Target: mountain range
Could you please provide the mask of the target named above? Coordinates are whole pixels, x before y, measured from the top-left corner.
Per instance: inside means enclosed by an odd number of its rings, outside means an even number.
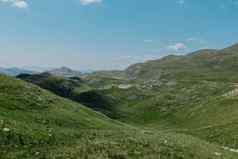
[[[46,72],[56,76],[60,76],[67,77],[82,76],[82,73],[78,71],[73,70],[67,67],[62,67],[60,68],[53,69],[46,71],[44,72]]]
[[[51,71],[33,74],[24,72],[14,77],[0,75],[0,159],[34,158],[79,158],[102,159],[106,158],[113,159],[159,159],[238,159],[238,140],[237,136],[238,128],[238,77],[237,73],[238,67],[238,44],[219,50],[207,49],[180,56],[171,55],[163,58],[133,65],[122,71],[100,71],[83,75],[79,72],[65,67]]]
[[[3,74],[11,76],[16,76],[23,73],[29,74],[33,74],[37,72],[29,70],[18,68],[14,67],[12,68],[0,68],[0,73]]]

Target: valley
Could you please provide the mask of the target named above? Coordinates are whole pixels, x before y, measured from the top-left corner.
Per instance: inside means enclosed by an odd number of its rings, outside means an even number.
[[[15,159],[19,158],[32,159],[86,158],[93,159],[137,159],[141,158],[156,159],[234,159],[238,158],[238,140],[237,136],[238,128],[238,102],[237,85],[238,77],[236,72],[238,65],[237,61],[238,55],[238,44],[222,50],[203,50],[183,56],[170,56],[157,60],[131,66],[124,71],[99,72],[83,75],[77,72],[77,76],[70,76],[59,71],[55,74],[51,72],[29,74],[24,72],[16,77],[11,77],[4,75],[0,75],[0,139],[1,143],[0,158],[5,159]],[[73,72],[65,68],[67,72]]]

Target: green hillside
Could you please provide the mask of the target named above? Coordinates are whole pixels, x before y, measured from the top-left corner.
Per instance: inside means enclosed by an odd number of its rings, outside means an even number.
[[[89,107],[94,107],[95,110],[98,110],[104,113],[110,117],[129,124],[139,127],[162,131],[167,130],[189,134],[196,136],[209,141],[237,148],[236,144],[237,140],[233,139],[235,135],[225,135],[223,134],[231,133],[236,134],[236,122],[237,110],[236,103],[236,94],[229,99],[229,95],[236,87],[233,83],[225,82],[199,81],[192,81],[177,81],[177,83],[172,85],[166,85],[168,84],[161,85],[156,89],[143,89],[137,86],[126,89],[122,89],[115,87],[110,88],[112,89],[98,90],[95,89],[78,94],[78,99],[82,100],[77,101],[85,104]],[[221,124],[224,130],[220,131],[219,137],[209,137],[210,135],[214,135],[217,133],[206,132],[211,128],[216,132]],[[229,125],[229,130],[227,130],[226,125]],[[229,116],[233,113],[232,118]],[[230,102],[234,105],[229,105]]]
[[[5,158],[35,158],[36,150],[39,158],[101,158],[118,159],[156,158],[173,159],[223,159],[237,158],[238,140],[237,134],[238,128],[238,77],[236,73],[238,66],[237,60],[238,56],[238,46],[236,45],[220,50],[202,50],[183,56],[169,56],[161,59],[134,65],[124,71],[98,72],[81,78],[77,77],[60,77],[45,73],[36,75],[29,75],[23,74],[17,77],[26,81],[25,82],[4,76],[0,77],[0,110],[0,114],[2,129],[1,137],[3,150],[1,152]],[[47,149],[41,148],[43,144]]]
[[[175,131],[193,135],[200,138],[226,146],[238,148],[237,131],[238,100],[237,85],[238,78],[237,74],[238,64],[238,44],[233,46],[219,50],[200,50],[184,56],[170,56],[157,60],[131,66],[126,71],[131,80],[130,82],[134,87],[128,89],[124,89],[113,88],[100,91],[104,94],[118,100],[117,105],[117,109],[122,115],[118,120],[132,124],[141,127],[165,131]]]
[[[127,74],[130,79],[134,79],[138,81],[144,81],[153,79],[156,80],[185,80],[183,79],[202,80],[223,81],[225,80],[234,82],[238,80],[238,76],[233,73],[237,71],[238,66],[237,62],[238,58],[238,45],[233,45],[233,46],[220,50],[202,50],[186,55],[181,56],[177,56],[171,55],[158,60],[149,61],[141,64],[136,64],[129,67],[126,71]]]
[[[234,159],[237,157],[236,153],[226,150],[219,145],[211,144],[203,140],[191,136],[174,133],[166,133],[155,131],[147,131],[114,121],[103,115],[95,112],[81,105],[66,99],[56,96],[49,92],[31,84],[18,80],[4,76],[0,76],[0,110],[1,129],[0,138],[1,142],[0,158],[7,159],[13,159],[20,158],[28,159],[47,158],[51,159],[58,158],[90,158],[94,159],[107,158],[113,159],[124,158],[130,158],[134,159],[141,158],[158,158],[158,156],[163,159],[171,158],[174,159],[198,159],[202,158],[213,159],[219,159],[221,156],[227,159]]]
[[[53,143],[58,143],[72,142],[70,138],[74,138],[78,133],[78,131],[86,129],[113,129],[124,126],[121,123],[114,121],[99,113],[93,111],[81,105],[54,95],[52,93],[30,84],[4,76],[0,76],[0,117],[2,132],[0,133],[2,144],[11,145],[19,144],[22,145],[41,145]]]
[[[31,75],[27,74],[22,74],[16,77],[18,78],[37,85],[54,93],[59,96],[67,98],[84,105],[95,110],[103,113],[113,118],[117,116],[117,113],[115,109],[114,111],[114,106],[117,102],[117,100],[113,99],[108,96],[106,96],[98,91],[94,89],[98,87],[94,85],[100,85],[96,82],[93,83],[93,84],[78,77],[70,77],[70,78],[55,76],[48,73],[44,73],[40,74]]]

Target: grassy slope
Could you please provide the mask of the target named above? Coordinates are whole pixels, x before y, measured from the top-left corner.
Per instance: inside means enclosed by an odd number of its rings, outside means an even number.
[[[141,127],[157,130],[166,131],[164,130],[173,131],[177,131],[183,133],[191,134],[206,140],[235,148],[238,148],[238,142],[236,132],[237,132],[238,100],[236,93],[233,97],[223,96],[236,88],[233,83],[225,82],[197,81],[192,80],[190,81],[179,81],[176,85],[170,86],[162,86],[156,91],[151,91],[150,97],[145,90],[137,90],[133,88],[126,90],[121,90],[115,88],[103,91],[103,93],[119,100],[118,110],[122,115],[119,120]],[[131,100],[132,93],[134,99]]]
[[[238,68],[238,62],[237,64],[238,56],[238,45],[234,45],[225,49],[219,50],[201,50],[191,54],[183,56],[175,56],[171,55],[158,60],[149,61],[145,63],[133,65],[129,67],[126,71],[129,77],[133,79],[137,79],[137,81],[143,81],[152,79],[163,80],[182,80],[187,79],[200,80],[227,81],[234,82],[238,80],[238,76],[234,73]]]
[[[135,83],[141,84],[148,80],[155,79],[164,83],[154,90],[146,91],[142,88],[131,88],[126,90],[118,89],[113,87],[109,89],[95,91],[107,98],[103,101],[114,99],[116,100],[111,104],[117,109],[113,111],[119,112],[118,119],[125,122],[139,126],[155,130],[161,130],[167,132],[178,132],[192,135],[211,142],[235,148],[238,148],[237,131],[238,99],[237,94],[231,97],[223,95],[235,89],[234,84],[238,81],[238,77],[236,71],[238,67],[237,62],[238,54],[237,45],[223,50],[203,50],[187,56],[170,56],[163,59],[142,64],[135,65],[129,68],[126,72],[133,78]],[[170,86],[165,84],[172,81],[177,84]],[[91,103],[95,105],[101,104],[101,100],[95,100],[99,103]],[[112,82],[116,84],[117,80]]]
[[[217,159],[221,158],[217,153],[228,159],[236,159],[236,154],[223,149],[218,146],[214,145],[193,137],[171,133],[164,133],[145,131],[133,128],[112,120],[81,105],[57,96],[36,86],[4,76],[0,76],[0,129],[1,127],[0,136],[1,143],[0,158],[5,159],[11,159],[22,158],[26,159],[47,158],[96,158],[94,159],[107,158],[115,159],[122,158],[158,158],[158,156],[165,159],[169,158],[174,159],[207,159],[205,158]]]
[[[157,90],[159,92],[155,96],[133,106],[129,105],[130,108],[134,108],[134,112],[136,112],[136,117],[131,119],[135,122],[152,128],[167,129],[184,129],[184,133],[189,133],[207,140],[230,146],[237,148],[238,144],[236,132],[237,132],[237,124],[238,106],[237,94],[231,98],[224,97],[223,94],[227,93],[233,89],[238,80],[237,70],[238,68],[238,45],[235,45],[228,48],[220,50],[203,50],[184,56],[169,56],[159,60],[150,61],[145,63],[133,65],[126,70],[129,77],[139,84],[152,80],[159,81],[165,84],[172,81],[177,85],[161,87]]]
[[[114,110],[114,106],[117,102],[117,100],[115,100],[107,96],[106,96],[98,91],[96,91],[90,86],[89,81],[85,81],[80,78],[74,77],[69,78],[59,77],[47,73],[43,73],[43,74],[30,75],[24,74],[17,76],[18,78],[37,85],[54,93],[62,97],[64,97],[70,99],[74,101],[82,104],[97,111],[101,112],[112,118],[116,118],[117,114],[116,110]],[[97,85],[101,85],[99,84],[96,82]]]
[[[29,142],[27,141],[21,141],[18,137],[22,135],[28,138],[33,138],[37,142],[41,142],[41,140],[49,140],[49,131],[53,134],[62,135],[62,138],[67,137],[66,131],[73,134],[79,131],[77,130],[95,128],[93,129],[101,128],[109,128],[111,129],[120,126],[120,124],[108,118],[101,114],[95,112],[81,105],[65,99],[61,98],[35,86],[18,80],[14,80],[4,76],[0,76],[0,108],[0,112],[1,128],[9,128],[13,136],[12,138],[13,142]],[[5,142],[12,142],[9,140]]]
[[[133,87],[129,89],[120,89],[116,87],[112,87],[111,89],[99,90],[92,90],[84,92],[79,91],[79,92],[73,90],[82,88],[78,84],[66,79],[51,76],[51,77],[44,80],[38,80],[38,84],[44,88],[47,88],[57,94],[57,88],[63,88],[62,85],[67,88],[73,88],[70,95],[74,100],[84,104],[96,110],[100,111],[113,118],[136,126],[162,130],[167,129],[180,129],[190,129],[184,132],[190,134],[191,134],[213,142],[234,147],[237,147],[237,141],[234,136],[237,129],[235,124],[230,124],[235,122],[236,118],[230,118],[230,113],[235,117],[238,109],[230,104],[236,105],[236,100],[227,98],[223,103],[224,98],[222,95],[233,89],[232,87],[233,83],[216,81],[215,82],[203,80],[193,80],[195,79],[177,81],[175,85],[161,85],[158,89],[150,90]],[[210,137],[211,133],[210,128],[211,126],[214,131],[213,135],[219,133],[219,138]],[[216,127],[222,124],[222,132],[220,127]],[[226,125],[230,125],[227,129]],[[226,135],[229,133],[233,135]]]
[[[197,105],[192,109],[183,111],[183,116],[185,116],[184,121],[183,127],[189,128],[184,132],[198,136],[209,141],[214,142],[234,148],[238,148],[238,140],[237,136],[238,126],[238,107],[237,109],[238,103],[238,96],[230,97],[216,96],[201,104]],[[182,117],[182,110],[181,113],[177,115]]]

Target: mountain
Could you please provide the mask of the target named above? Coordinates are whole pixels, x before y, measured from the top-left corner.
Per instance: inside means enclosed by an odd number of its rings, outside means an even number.
[[[161,59],[133,65],[126,69],[126,73],[132,84],[142,91],[150,90],[151,96],[138,103],[136,102],[123,105],[123,109],[133,113],[127,116],[125,120],[136,124],[158,129],[163,130],[167,130],[180,132],[188,134],[207,140],[207,141],[235,148],[238,148],[237,141],[234,137],[238,129],[237,125],[238,117],[237,119],[238,111],[237,107],[238,101],[237,85],[238,77],[237,73],[238,67],[238,46],[237,44],[227,48],[219,50],[200,50],[187,55],[179,56],[170,55]],[[129,89],[124,92],[113,93],[114,98],[128,97]],[[107,90],[107,95],[112,94],[113,90]]]
[[[17,79],[4,76],[0,76],[0,158],[51,158],[87,158],[98,159],[102,158],[121,159],[129,158],[134,159],[141,159],[148,158],[155,159],[159,158],[164,159],[236,159],[238,155],[238,141],[237,136],[238,126],[238,87],[237,82],[238,78],[236,74],[238,67],[238,44],[227,48],[219,50],[201,50],[182,56],[171,55],[160,59],[132,65],[124,71],[103,71],[80,77],[76,76],[59,76],[46,73],[30,75],[26,74],[19,75]]]
[[[126,69],[126,73],[128,77],[133,80],[144,81],[149,80],[162,80],[166,81],[177,80],[225,80],[234,81],[238,80],[237,74],[235,73],[238,68],[238,62],[237,64],[238,56],[238,46],[237,44],[230,47],[224,49],[218,50],[200,50],[196,52],[183,56],[179,56],[171,55],[158,60],[154,60],[143,63],[133,65]]]
[[[230,63],[223,62],[229,60],[236,55],[234,53],[230,54],[223,50],[202,50],[183,56],[169,56],[162,59],[148,62],[144,64],[139,64],[132,66],[138,69],[151,68],[139,77],[147,77],[147,73],[151,74],[151,78],[142,78],[129,80],[125,80],[114,78],[114,73],[111,78],[107,77],[97,76],[84,78],[79,81],[88,87],[82,91],[79,84],[71,82],[72,79],[60,78],[61,82],[57,82],[59,79],[54,77],[47,77],[47,80],[43,80],[35,75],[26,77],[18,77],[27,81],[38,85],[53,92],[58,95],[76,101],[119,121],[138,127],[144,127],[161,131],[168,130],[175,132],[179,132],[183,133],[225,146],[229,146],[233,148],[237,148],[236,141],[232,136],[226,134],[233,134],[238,130],[236,124],[237,118],[237,107],[235,107],[238,96],[236,96],[236,83],[229,78],[232,76],[226,76],[221,73],[230,73],[227,71],[233,71]],[[158,72],[166,72],[167,70],[171,76],[160,76]],[[214,77],[214,70],[220,71],[221,75]],[[62,88],[66,88],[70,92],[63,94]],[[210,137],[211,134],[219,136],[218,138],[214,137]],[[233,113],[232,118],[229,116]],[[231,93],[231,99],[229,96]]]
[[[66,67],[62,67],[60,68],[54,69],[46,71],[46,72],[56,76],[69,77],[78,77],[82,76],[82,73],[78,71],[76,71]]]
[[[0,74],[3,74],[11,76],[16,76],[23,73],[32,74],[36,73],[36,72],[29,70],[18,68],[0,68]]]
[[[23,66],[22,68],[26,70],[31,70],[35,72],[41,73],[47,71],[47,70],[51,70],[54,68],[48,67],[34,66]]]

